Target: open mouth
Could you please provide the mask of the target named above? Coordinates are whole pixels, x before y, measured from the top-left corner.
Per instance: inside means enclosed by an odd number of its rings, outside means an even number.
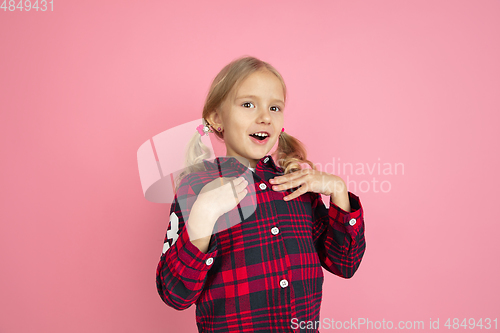
[[[263,141],[269,137],[269,134],[265,133],[264,134],[260,133],[259,134],[255,133],[253,134],[250,135],[250,136],[260,141]]]
[[[269,133],[265,132],[255,132],[257,133],[250,134],[251,140],[256,144],[260,145],[264,145],[268,142],[270,137]]]

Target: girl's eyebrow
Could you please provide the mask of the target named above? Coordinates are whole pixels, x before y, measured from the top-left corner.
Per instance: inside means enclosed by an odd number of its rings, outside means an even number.
[[[241,96],[236,98],[236,100],[247,98],[252,98],[261,100],[260,99],[260,98],[254,95],[249,95],[245,96]],[[279,102],[284,104],[283,100],[275,99],[271,102]]]

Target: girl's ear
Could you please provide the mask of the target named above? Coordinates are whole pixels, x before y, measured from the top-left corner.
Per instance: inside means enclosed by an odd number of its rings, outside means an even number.
[[[216,128],[220,126],[222,127],[222,123],[221,121],[222,117],[220,115],[220,109],[215,109],[206,119],[211,126],[212,124],[212,127],[216,129]]]

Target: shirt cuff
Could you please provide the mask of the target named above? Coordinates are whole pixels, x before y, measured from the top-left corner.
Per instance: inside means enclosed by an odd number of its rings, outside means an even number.
[[[351,236],[353,241],[358,234],[364,222],[363,215],[363,209],[359,197],[352,193],[353,192],[348,192],[349,200],[351,208],[351,212],[347,212],[335,204],[332,200],[330,195],[330,202],[329,215],[333,220],[342,224],[346,230]]]
[[[217,255],[217,243],[215,237],[213,237],[210,243],[209,251],[206,253],[201,252],[190,240],[188,235],[187,228],[183,228],[180,232],[179,236],[177,240],[174,245],[176,250],[171,252],[177,257],[172,259],[176,260],[180,260],[184,265],[192,269],[202,271],[207,271],[213,266],[214,259]]]

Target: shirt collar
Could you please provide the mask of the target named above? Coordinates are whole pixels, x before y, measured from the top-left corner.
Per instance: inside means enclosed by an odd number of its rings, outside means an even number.
[[[221,156],[223,157],[218,157],[212,160],[203,160],[204,165],[207,170],[218,170],[220,165],[221,169],[225,169],[230,168],[238,170],[243,173],[249,169],[244,165],[237,159],[231,156]],[[266,155],[259,160],[256,166],[255,171],[262,169],[266,166],[278,172],[282,173],[283,169],[277,165],[271,155]]]

